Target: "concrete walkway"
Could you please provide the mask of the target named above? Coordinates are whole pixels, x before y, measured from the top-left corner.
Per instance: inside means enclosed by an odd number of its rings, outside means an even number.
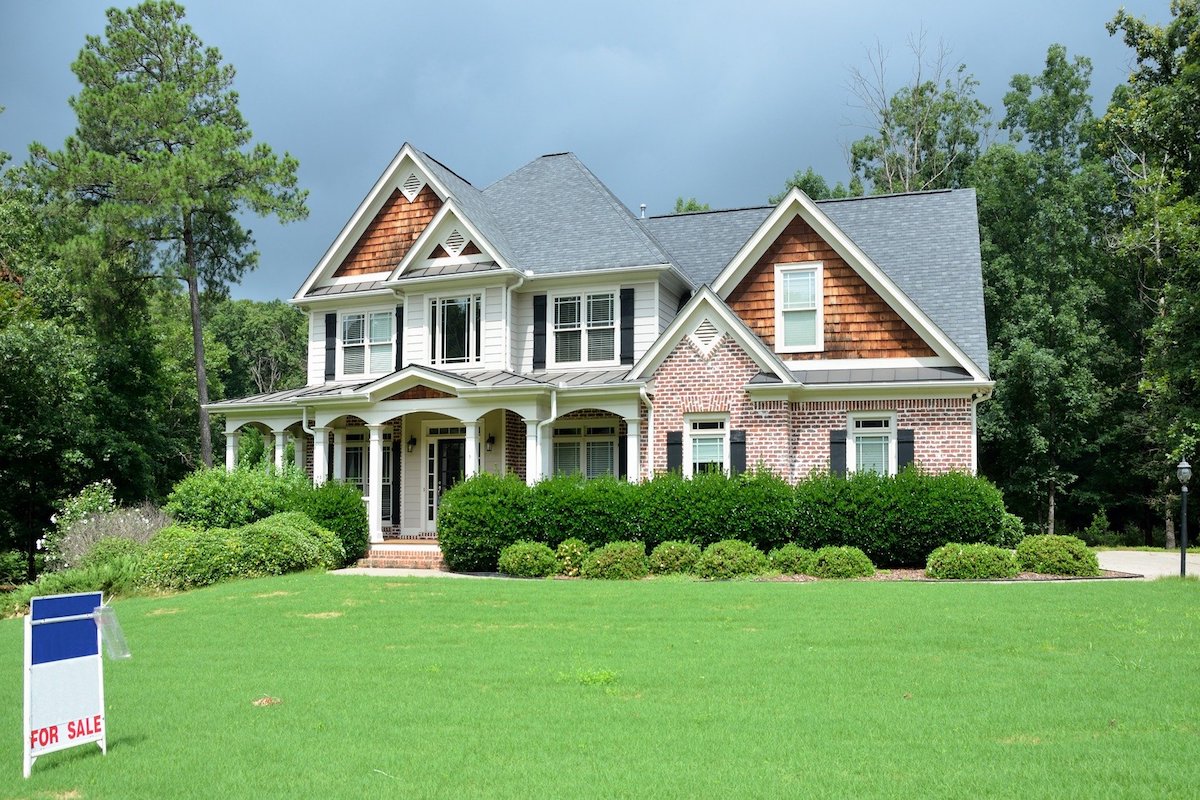
[[[1180,571],[1180,556],[1178,552],[1163,551],[1159,552],[1145,551],[1102,551],[1097,554],[1100,567],[1107,570],[1139,574],[1147,581],[1166,576],[1178,576]],[[1188,575],[1200,575],[1200,551],[1188,550]]]
[[[368,567],[351,567],[332,571],[333,574],[348,575],[368,575],[378,577],[438,577],[476,579],[505,577],[498,574],[480,573],[464,574],[432,569],[400,568]]]

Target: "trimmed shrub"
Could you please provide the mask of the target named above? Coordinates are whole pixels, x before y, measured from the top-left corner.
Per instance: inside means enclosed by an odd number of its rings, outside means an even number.
[[[230,472],[220,467],[196,471],[178,482],[169,496],[165,511],[179,523],[200,528],[233,528],[248,524],[280,512],[291,510],[301,506],[300,496],[310,491],[306,476],[293,469],[280,474],[250,469],[240,469]]]
[[[767,557],[752,544],[740,540],[730,539],[714,543],[705,548],[696,565],[695,571],[698,576],[709,579],[722,580],[762,574],[767,568]]]
[[[555,552],[559,565],[560,574],[570,577],[579,577],[583,562],[588,554],[590,549],[584,541],[576,538],[570,538],[560,542]]]
[[[305,515],[298,512],[283,512],[230,532],[232,541],[238,550],[235,568],[235,577],[254,577],[276,575],[316,568],[336,568],[344,562],[344,551],[336,535],[318,525]]]
[[[934,550],[927,559],[926,572],[928,577],[942,579],[993,579],[1010,578],[1018,575],[1019,569],[1016,558],[1011,551],[992,545],[980,543],[967,544],[957,543],[949,543]]]
[[[609,476],[587,480],[576,474],[555,476],[541,481],[529,489],[529,503],[526,521],[531,539],[544,542],[555,548],[563,540],[575,538],[595,547],[613,541],[636,538],[632,510],[636,486]]]
[[[700,558],[701,552],[700,548],[691,542],[675,541],[665,541],[656,546],[649,556],[649,568],[651,573],[659,575],[672,574],[694,574],[696,565]]]
[[[499,571],[507,575],[530,578],[545,578],[558,573],[560,565],[554,551],[544,543],[521,540],[504,548],[500,553],[498,560]]]
[[[319,526],[335,533],[340,542],[345,555],[342,563],[335,566],[354,562],[366,555],[369,544],[368,515],[360,492],[355,485],[339,481],[331,481],[298,494],[298,509]]]
[[[814,565],[816,555],[815,551],[801,547],[794,543],[788,543],[771,551],[767,556],[768,562],[771,568],[785,575],[811,575]]]
[[[80,562],[80,566],[86,568],[97,566],[125,558],[140,559],[145,549],[145,545],[132,539],[113,536],[102,539],[95,544]]]
[[[1072,536],[1046,535],[1026,536],[1016,547],[1016,558],[1022,570],[1039,573],[1068,576],[1091,577],[1100,575],[1097,557],[1082,540]]]
[[[856,547],[848,546],[824,546],[815,551],[812,572],[813,577],[839,579],[872,576],[875,571],[873,564],[863,551]]]
[[[442,496],[438,509],[438,541],[448,568],[459,571],[493,571],[497,569],[499,553],[504,547],[521,539],[535,540],[539,538],[528,533],[529,489],[520,477],[511,474],[501,477],[482,471],[475,476],[459,482]]]
[[[45,573],[34,582],[19,587],[14,591],[0,595],[0,617],[27,613],[31,598],[46,595],[101,591],[106,598],[134,593],[139,585],[141,576],[141,560],[135,556],[117,556],[102,563]]]
[[[1000,532],[991,543],[1001,548],[1010,550],[1015,549],[1018,543],[1026,536],[1025,522],[1017,515],[1005,512],[1002,519]]]
[[[167,590],[182,590],[210,585],[234,577],[237,573],[237,559],[238,549],[232,541],[232,532],[227,529],[198,530],[177,525],[162,529],[151,541],[142,557],[141,583],[148,588]]]
[[[609,543],[589,553],[584,561],[581,571],[582,577],[590,579],[623,580],[644,578],[649,574],[644,542],[620,541]]]

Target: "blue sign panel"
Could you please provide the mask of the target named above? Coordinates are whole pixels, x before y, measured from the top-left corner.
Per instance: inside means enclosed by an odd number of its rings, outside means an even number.
[[[99,655],[99,645],[96,624],[91,616],[102,601],[102,593],[90,593],[55,597],[35,598],[31,601],[31,617],[34,622],[86,615],[87,618],[32,626],[32,664],[36,665],[85,656]]]

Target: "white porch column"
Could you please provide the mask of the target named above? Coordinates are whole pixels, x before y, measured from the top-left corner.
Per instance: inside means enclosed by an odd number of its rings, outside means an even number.
[[[313,464],[313,480],[314,486],[319,486],[327,481],[327,437],[329,432],[328,428],[319,427],[314,429]]]
[[[383,425],[373,424],[367,426],[369,431],[368,480],[368,501],[367,506],[369,522],[369,535],[371,543],[379,543],[383,542],[382,527],[382,494],[383,454],[382,443]]]
[[[334,457],[333,464],[333,479],[340,481],[344,481],[346,476],[345,471],[345,458],[346,432],[343,430],[331,430],[330,435],[333,448]]]
[[[631,482],[638,482],[640,478],[640,450],[639,446],[640,434],[640,418],[626,418],[627,432],[626,438],[627,460],[626,466],[627,480]]]
[[[527,485],[533,485],[538,481],[539,471],[539,454],[537,438],[537,432],[538,420],[524,419],[526,427],[525,460]]]
[[[240,434],[239,430],[226,431],[226,449],[225,460],[226,470],[230,472],[236,470],[238,462],[238,454]]]
[[[477,474],[479,463],[479,429],[478,420],[464,420],[465,432],[465,461],[464,478],[470,478]]]
[[[287,434],[285,430],[274,430],[274,460],[276,472],[282,472],[284,468],[284,463],[286,447],[286,438]]]

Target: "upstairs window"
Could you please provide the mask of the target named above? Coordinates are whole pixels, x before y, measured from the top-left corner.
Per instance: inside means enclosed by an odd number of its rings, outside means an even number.
[[[463,364],[481,361],[482,345],[482,294],[458,297],[438,298],[431,301],[430,311],[431,327],[431,361],[435,364]]]
[[[798,352],[815,352],[823,349],[822,277],[823,269],[821,263],[798,265],[775,265],[775,326],[776,350],[781,353]]]
[[[554,359],[557,364],[588,362],[610,362],[615,360],[615,326],[616,310],[615,294],[603,293],[560,296],[554,299]]]
[[[383,374],[390,372],[394,364],[393,349],[393,312],[373,312],[342,315],[342,366],[344,375]]]

